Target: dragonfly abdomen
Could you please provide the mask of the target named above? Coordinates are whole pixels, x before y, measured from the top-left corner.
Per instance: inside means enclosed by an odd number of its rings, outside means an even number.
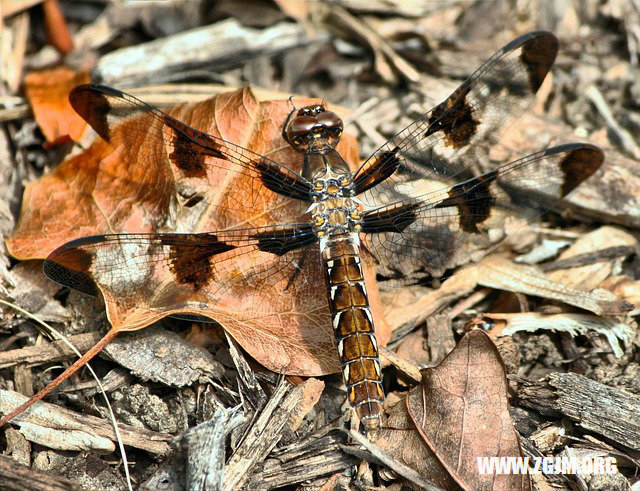
[[[374,431],[380,428],[384,398],[381,369],[378,357],[378,348],[361,265],[357,234],[342,234],[328,238],[322,252],[327,278],[329,304],[339,357],[341,363],[343,379],[347,389],[348,399],[356,411],[364,428],[368,431]]]

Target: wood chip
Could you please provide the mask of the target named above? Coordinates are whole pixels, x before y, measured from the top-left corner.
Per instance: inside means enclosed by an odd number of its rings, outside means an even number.
[[[245,358],[241,349],[236,341],[230,335],[225,332],[225,336],[229,344],[229,352],[237,370],[240,393],[243,399],[243,404],[247,412],[254,412],[262,409],[267,402],[268,398],[264,390],[258,381],[256,375]]]
[[[294,388],[287,382],[281,381],[260,415],[249,429],[239,447],[234,452],[227,464],[224,474],[225,478],[221,489],[225,490],[238,489],[246,482],[249,477],[251,469],[265,458],[283,436],[283,429],[291,420],[292,414],[304,399],[304,390],[301,386]]]
[[[346,28],[365,41],[372,50],[374,54],[374,61],[376,70],[384,80],[390,83],[397,83],[396,74],[397,74],[414,83],[420,81],[420,74],[405,60],[399,55],[395,51],[386,40],[381,37],[372,27],[368,25],[359,18],[352,15],[345,9],[338,7],[331,8],[330,18],[344,28]],[[391,65],[395,68],[395,72],[391,69]]]
[[[16,93],[22,80],[23,71],[28,39],[30,14],[24,11],[9,19],[2,21],[3,34],[2,37],[2,56],[0,56],[0,79],[9,89],[11,93]]]
[[[283,50],[308,44],[319,39],[310,40],[301,26],[289,23],[281,23],[261,31],[242,26],[237,20],[231,18],[211,25],[194,29],[153,41],[112,51],[101,58],[93,75],[109,85],[122,85],[125,80],[127,85],[140,84],[156,79],[160,75],[187,68],[215,66],[218,71],[240,65],[248,57],[263,54],[275,54]]]
[[[401,333],[406,334],[405,329],[399,329],[405,325],[409,331],[417,325],[424,321],[430,316],[460,298],[470,293],[478,285],[477,272],[474,268],[467,268],[443,282],[441,286],[436,290],[430,292],[408,305],[401,305],[393,306],[385,310],[385,315],[388,320],[394,335],[393,339]]]
[[[51,473],[39,471],[27,466],[20,464],[11,458],[0,455],[0,489],[7,491],[69,491],[78,488],[72,482],[62,477],[53,475]]]
[[[224,367],[204,348],[196,346],[172,332],[156,327],[133,333],[124,333],[117,337],[105,347],[104,352],[121,365],[129,369],[134,374],[144,380],[150,380],[174,387],[181,387],[189,385],[197,381],[204,381],[209,378],[220,379],[224,374]]]
[[[399,475],[418,486],[422,489],[430,491],[438,491],[442,489],[426,481],[415,471],[401,462],[395,459],[389,454],[373,444],[362,435],[351,430],[350,435],[353,440],[357,442],[359,446],[365,448],[359,448],[351,446],[342,446],[343,450],[351,454],[364,459],[370,462],[383,464],[394,471]]]
[[[197,490],[216,489],[223,480],[223,472],[226,453],[226,439],[231,432],[245,421],[243,413],[236,408],[218,410],[211,419],[195,427],[190,429],[181,436],[181,445],[187,447],[187,474],[186,487],[190,490]]]
[[[323,436],[317,434],[283,448],[275,449],[270,456],[251,477],[247,484],[245,489],[255,489],[262,488],[271,489],[300,484],[336,473],[341,473],[346,469],[356,466],[360,461],[342,451],[338,446],[345,443],[344,435],[334,431],[330,434]]]
[[[2,352],[0,352],[0,368],[6,368],[21,364],[31,367],[41,365],[47,363],[52,363],[70,359],[78,356],[62,341],[55,341],[48,344],[40,346],[31,346],[19,349]],[[68,341],[76,347],[80,352],[85,352],[102,338],[102,334],[97,332],[81,334],[68,337]]]
[[[116,436],[110,423],[97,417],[81,414],[47,403],[39,402],[13,420],[12,424],[18,425],[21,432],[29,440],[48,447],[63,450],[113,452],[115,448]],[[155,454],[166,454],[169,450],[168,442],[173,438],[169,435],[136,428],[120,424],[120,431],[124,444],[145,450]],[[0,413],[7,414],[29,398],[15,392],[0,389]]]
[[[574,373],[558,373],[554,372],[546,376],[543,380],[538,382],[520,379],[521,387],[518,398],[521,404],[548,415],[561,415],[570,419],[578,426],[585,430],[599,434],[617,443],[633,449],[640,449],[640,397],[618,389],[608,386]]]
[[[609,226],[603,226],[581,237],[569,248],[560,255],[558,261],[568,260],[580,255],[587,255],[595,259],[598,252],[613,247],[626,247],[626,249],[618,250],[620,254],[609,260],[602,260],[589,264],[551,272],[545,275],[552,280],[560,282],[568,287],[586,290],[591,290],[598,287],[606,278],[615,273],[616,265],[622,262],[625,258],[624,252],[631,255],[638,246],[638,241],[633,235],[617,227]]]

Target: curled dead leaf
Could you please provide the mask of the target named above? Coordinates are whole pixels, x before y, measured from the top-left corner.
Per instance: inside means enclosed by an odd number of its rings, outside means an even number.
[[[621,358],[625,352],[625,348],[631,345],[634,332],[632,328],[612,317],[599,317],[591,314],[573,313],[549,314],[547,315],[535,312],[524,312],[522,313],[489,313],[484,315],[485,320],[489,318],[492,325],[489,334],[493,337],[510,336],[518,332],[534,332],[542,330],[561,332],[565,332],[573,336],[582,335],[594,332],[605,337],[609,343],[616,357]],[[623,341],[624,349],[619,342]]]
[[[568,286],[553,280],[543,273],[539,268],[515,263],[497,254],[485,258],[474,267],[478,269],[478,283],[484,286],[511,292],[538,296],[549,299],[556,300],[593,312],[598,315],[617,315],[624,314],[632,310],[633,306],[619,299],[612,294],[603,295],[602,293],[586,291]]]

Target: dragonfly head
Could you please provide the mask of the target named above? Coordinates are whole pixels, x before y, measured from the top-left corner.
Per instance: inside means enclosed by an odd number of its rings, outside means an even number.
[[[301,152],[305,152],[313,141],[318,140],[326,140],[333,148],[337,143],[342,133],[343,129],[343,123],[340,117],[334,111],[329,111],[321,104],[306,106],[298,110],[296,115],[289,120],[283,133],[285,140],[295,149]]]

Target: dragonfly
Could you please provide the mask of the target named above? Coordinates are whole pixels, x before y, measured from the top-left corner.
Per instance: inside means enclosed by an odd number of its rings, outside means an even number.
[[[535,205],[539,212],[549,209],[599,169],[605,157],[600,149],[588,143],[571,143],[552,147],[494,168],[474,150],[495,142],[496,136],[529,106],[552,66],[558,52],[558,40],[551,32],[535,31],[516,38],[493,55],[441,103],[423,114],[377,149],[354,170],[335,148],[343,133],[343,120],[321,102],[293,110],[282,126],[282,141],[302,155],[300,166],[287,165],[222,138],[200,131],[120,90],[93,84],[78,86],[69,94],[72,106],[108,144],[120,150],[128,164],[144,170],[168,158],[175,172],[164,180],[170,194],[204,176],[236,173],[247,184],[241,189],[230,189],[223,203],[215,199],[216,188],[198,189],[190,206],[203,201],[210,207],[257,211],[263,205],[265,192],[273,209],[293,210],[296,220],[278,221],[258,226],[226,224],[219,229],[198,233],[177,232],[104,234],[72,240],[51,253],[44,263],[44,274],[60,284],[88,294],[127,300],[165,314],[200,313],[252,283],[267,288],[296,291],[310,283],[325,282],[324,310],[328,311],[348,400],[358,416],[362,431],[374,436],[383,424],[384,387],[374,324],[363,269],[363,260],[373,261],[380,276],[398,285],[439,277],[454,267],[462,251],[488,236],[488,224],[496,209]],[[137,155],[126,138],[127,132],[161,140],[167,154]],[[257,302],[243,311],[245,318],[273,315],[269,303]],[[147,114],[145,126],[136,117]],[[128,125],[127,131],[117,131],[118,125]]]

